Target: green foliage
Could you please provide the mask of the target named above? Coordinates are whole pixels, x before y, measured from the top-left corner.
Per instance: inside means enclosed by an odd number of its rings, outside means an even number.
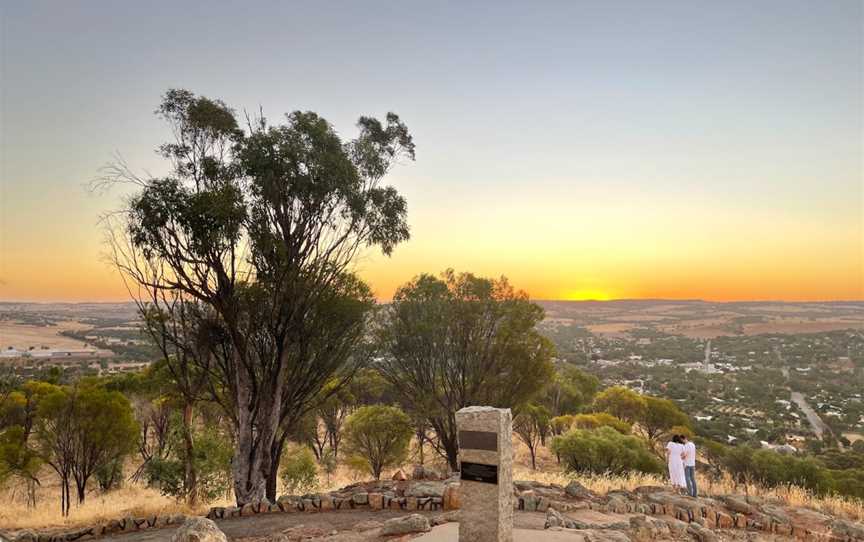
[[[842,495],[853,497],[864,500],[864,469],[849,469],[851,470],[832,471],[831,475],[834,491]]]
[[[623,435],[611,427],[601,427],[593,430],[574,429],[563,435],[555,437],[552,442],[552,451],[561,458],[566,470],[573,472],[603,474],[603,473],[622,474],[632,470],[647,473],[663,473],[663,467],[642,438],[630,435]]]
[[[550,429],[554,435],[559,435],[569,430],[573,425],[575,416],[571,414],[565,414],[567,415],[556,416],[550,419]]]
[[[854,451],[842,452],[833,448],[818,456],[819,461],[827,468],[838,470],[857,469],[864,470],[864,454]]]
[[[672,400],[650,396],[643,396],[645,408],[637,421],[649,440],[653,441],[665,434],[683,434],[681,430],[670,431],[677,426],[686,428],[691,424],[689,418]],[[692,436],[692,431],[687,429],[687,434]]]
[[[123,480],[123,457],[110,460],[99,466],[95,472],[95,476],[100,489],[104,492],[113,489],[119,488]]]
[[[318,486],[317,469],[314,455],[307,446],[294,446],[286,449],[281,462],[280,475],[284,490],[290,494],[306,493],[313,490]]]
[[[390,406],[377,405],[360,407],[347,420],[344,427],[346,449],[354,464],[361,466],[378,481],[384,468],[401,464],[407,456],[409,443],[414,430],[410,418],[398,408]]]
[[[506,279],[488,279],[467,273],[457,274],[448,269],[440,278],[425,273],[398,289],[390,306],[383,314],[383,323],[376,334],[384,354],[377,366],[399,396],[400,401],[417,417],[424,416],[436,432],[451,468],[455,470],[458,447],[456,440],[454,413],[465,406],[480,404],[501,407],[517,408],[530,400],[549,383],[553,373],[551,343],[537,332],[536,325],[545,317],[542,308],[529,301],[527,294],[515,290]]]
[[[602,391],[595,397],[594,404],[594,410],[607,412],[632,424],[644,418],[646,407],[646,402],[644,397],[637,393],[623,386],[613,386]]]
[[[564,364],[557,369],[551,381],[543,393],[544,402],[552,415],[557,416],[577,413],[586,405],[590,404],[599,389],[599,380],[594,376],[588,374],[569,364]]]
[[[27,446],[23,426],[10,426],[0,433],[0,485],[10,478],[36,481],[42,462],[36,453]]]
[[[589,414],[580,414],[572,417],[570,426],[580,429],[597,429],[601,427],[610,427],[620,433],[625,435],[630,434],[632,428],[631,424],[617,417],[605,412],[598,412]]]
[[[120,460],[135,449],[139,430],[128,399],[119,392],[107,390],[99,386],[82,384],[78,386],[49,387],[39,399],[34,430],[38,452],[43,459],[59,476],[61,483],[61,508],[64,514],[68,514],[70,497],[69,483],[70,477],[74,479],[79,503],[84,503],[88,481],[101,468],[111,462]]]
[[[211,501],[226,493],[231,483],[231,460],[233,453],[232,442],[213,427],[205,426],[193,432],[194,448],[192,462],[197,477],[196,481],[197,497],[205,502]],[[150,486],[159,488],[162,494],[180,499],[187,496],[185,465],[185,448],[182,444],[182,436],[180,424],[176,423],[170,437],[172,441],[170,448],[175,452],[167,458],[154,457],[146,464],[145,475]]]

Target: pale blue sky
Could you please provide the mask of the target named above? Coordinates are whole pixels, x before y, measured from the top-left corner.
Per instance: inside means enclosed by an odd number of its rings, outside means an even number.
[[[408,198],[414,241],[387,263],[370,256],[370,280],[383,294],[415,273],[453,266],[511,275],[544,298],[565,287],[563,271],[531,266],[556,251],[597,254],[599,244],[584,240],[593,235],[608,243],[657,244],[656,256],[635,251],[622,260],[568,257],[561,264],[575,279],[572,289],[605,287],[592,284],[622,261],[651,270],[701,242],[716,242],[722,252],[699,256],[698,269],[741,259],[740,245],[769,246],[789,235],[812,234],[788,251],[845,250],[840,277],[813,271],[812,281],[848,280],[843,296],[861,293],[862,9],[861,1],[657,2],[51,2],[2,0],[2,177],[0,278],[7,282],[0,298],[69,297],[96,297],[107,272],[95,261],[100,250],[96,216],[112,204],[111,196],[90,196],[81,188],[116,151],[138,169],[162,170],[153,148],[169,135],[152,113],[166,88],[181,87],[221,99],[238,108],[263,109],[271,120],[292,109],[315,109],[349,136],[356,116],[396,111],[409,124],[418,145],[417,163],[396,170],[392,180]],[[73,265],[75,278],[38,283],[21,269]],[[778,230],[754,234],[751,228],[775,224]],[[536,238],[545,251],[519,248]],[[620,277],[610,291],[631,292]],[[530,282],[555,282],[547,291]],[[792,295],[794,281],[778,297]],[[103,297],[116,296],[113,282]],[[497,237],[513,239],[511,249]],[[639,237],[648,223],[649,237]]]

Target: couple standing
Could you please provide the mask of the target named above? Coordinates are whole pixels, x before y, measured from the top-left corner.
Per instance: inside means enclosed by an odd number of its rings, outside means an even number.
[[[697,491],[695,477],[695,469],[696,451],[695,444],[684,435],[674,435],[666,447],[666,455],[671,483],[677,489],[684,489],[692,498],[697,496]]]

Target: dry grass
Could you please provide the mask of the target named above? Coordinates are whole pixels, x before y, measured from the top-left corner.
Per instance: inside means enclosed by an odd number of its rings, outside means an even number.
[[[137,485],[132,484],[105,494],[91,493],[82,505],[72,504],[69,517],[63,518],[60,513],[60,495],[59,486],[42,487],[37,492],[37,507],[28,509],[22,488],[18,487],[11,487],[0,493],[0,498],[5,503],[0,509],[0,525],[5,529],[45,529],[93,524],[112,519],[130,516],[138,517],[147,515],[178,514],[195,514],[206,513],[207,506],[202,506],[192,509],[168,497],[162,496],[158,491]]]
[[[86,525],[120,517],[162,514],[204,514],[209,506],[233,504],[229,497],[192,509],[172,498],[163,496],[156,490],[132,483],[106,494],[91,492],[83,506],[73,504],[69,518],[62,518],[59,511],[59,488],[50,474],[46,472],[43,478],[43,486],[37,491],[38,505],[33,509],[27,508],[22,488],[10,487],[0,491],[0,499],[4,504],[0,509],[0,525],[4,529],[45,529]],[[632,490],[640,486],[665,485],[667,481],[662,477],[634,473],[623,476],[603,475],[575,476],[564,473],[546,449],[541,449],[538,455],[538,470],[531,470],[530,456],[526,447],[517,441],[515,451],[514,478],[518,480],[534,480],[544,483],[565,485],[573,479],[600,495],[613,490]],[[838,497],[820,497],[798,487],[782,487],[770,489],[754,486],[737,486],[728,478],[715,481],[699,478],[700,490],[706,495],[718,495],[734,493],[752,495],[794,506],[811,508],[825,513],[858,521],[864,521],[864,502]],[[320,474],[318,491],[330,491],[369,478],[341,464],[328,481],[326,475]],[[438,458],[425,463],[446,473],[446,464]],[[411,468],[409,462],[403,469],[409,475]],[[431,451],[427,450],[427,459],[432,457]],[[392,475],[391,471],[384,474],[387,479]],[[416,462],[416,458],[409,458],[410,463]]]

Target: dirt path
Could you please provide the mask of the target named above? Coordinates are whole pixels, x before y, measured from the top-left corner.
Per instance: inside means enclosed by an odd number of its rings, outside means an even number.
[[[217,521],[217,525],[232,539],[251,537],[263,537],[301,526],[305,529],[313,530],[318,529],[322,530],[322,535],[334,531],[350,531],[359,523],[371,520],[382,521],[407,514],[407,512],[384,510],[375,511],[363,510],[348,510],[348,511],[313,513],[264,514],[248,517],[233,518]],[[113,535],[98,540],[124,542],[165,542],[169,541],[175,529],[165,528]],[[524,529],[542,529],[545,521],[545,513],[536,513],[518,512],[515,517],[514,525]],[[429,512],[411,512],[431,516],[440,515],[441,511]]]

